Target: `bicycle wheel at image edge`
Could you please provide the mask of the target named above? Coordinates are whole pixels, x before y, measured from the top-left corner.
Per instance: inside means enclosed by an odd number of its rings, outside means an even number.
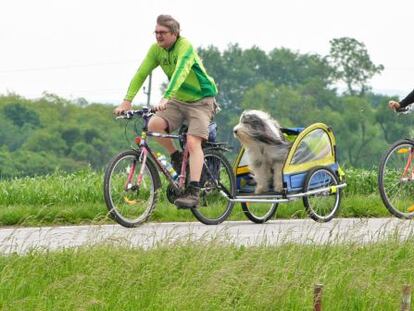
[[[414,217],[414,185],[413,174],[414,142],[407,140],[399,140],[392,145],[384,155],[380,162],[378,178],[378,183],[380,195],[385,206],[391,214],[399,218],[406,219],[410,219]]]
[[[105,171],[104,180],[104,197],[106,205],[113,219],[121,225],[125,227],[135,227],[147,221],[154,209],[158,198],[158,191],[161,185],[159,176],[156,167],[148,157],[144,168],[139,160],[139,153],[134,150],[129,150],[120,153],[111,159]],[[144,173],[140,176],[141,169]]]
[[[234,202],[230,202],[221,192],[222,191],[229,195],[234,196],[236,189],[236,182],[232,167],[228,161],[222,153],[216,150],[208,150],[204,150],[204,162],[200,182],[200,187],[201,185],[199,207],[191,209],[194,216],[201,222],[207,225],[215,225],[224,221],[230,214],[234,205]]]
[[[317,192],[303,197],[303,202],[309,217],[318,222],[328,222],[338,213],[342,194],[342,191],[335,186],[339,184],[338,176],[329,168],[325,167],[314,167],[307,175],[304,184],[304,192],[306,193],[312,191]],[[319,193],[319,190],[327,189]]]

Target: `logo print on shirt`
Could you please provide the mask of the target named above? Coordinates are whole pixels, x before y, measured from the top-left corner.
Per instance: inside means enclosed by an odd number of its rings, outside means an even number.
[[[161,63],[163,65],[176,65],[177,63],[177,56],[176,56],[172,58],[170,58],[166,57],[162,58]]]

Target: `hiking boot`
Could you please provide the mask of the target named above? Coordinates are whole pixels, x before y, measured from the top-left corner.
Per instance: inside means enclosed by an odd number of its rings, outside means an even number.
[[[177,173],[179,176],[181,172],[182,161],[183,157],[183,153],[177,150],[172,154],[171,155],[171,163],[174,169]]]
[[[178,198],[174,201],[174,204],[178,207],[176,208],[183,209],[194,208],[198,207],[200,195],[200,188],[195,186],[189,185],[185,193],[182,197]]]

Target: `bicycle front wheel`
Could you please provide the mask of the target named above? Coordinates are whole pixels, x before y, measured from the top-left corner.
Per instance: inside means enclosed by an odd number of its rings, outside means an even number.
[[[134,150],[128,150],[114,157],[110,162],[105,172],[104,181],[104,196],[105,202],[112,218],[124,227],[135,227],[147,221],[154,209],[158,196],[158,190],[161,186],[159,176],[156,167],[148,157],[144,165],[139,159],[139,153]]]
[[[192,212],[199,221],[207,225],[215,225],[224,221],[230,214],[234,205],[234,202],[230,202],[227,198],[229,196],[234,196],[236,189],[236,183],[233,171],[231,165],[222,153],[216,150],[204,150],[204,162],[200,182],[201,189],[200,192],[200,203],[198,208],[191,209]]]
[[[393,144],[390,148],[384,155],[381,161],[379,169],[378,182],[380,194],[384,204],[391,214],[397,217],[405,219],[410,219],[414,217],[414,168],[413,164],[414,152],[414,143],[408,140],[400,140]]]

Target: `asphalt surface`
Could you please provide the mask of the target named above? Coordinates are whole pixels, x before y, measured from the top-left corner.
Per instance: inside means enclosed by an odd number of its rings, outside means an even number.
[[[394,218],[348,219],[335,219],[327,223],[317,223],[310,219],[300,220],[275,220],[260,225],[245,221],[241,222],[226,222],[217,226],[207,226],[197,222],[185,223],[149,223],[133,229],[124,228],[118,225],[67,226],[59,227],[7,228],[0,229],[0,253],[6,254],[15,253],[22,254],[32,250],[53,250],[71,247],[89,246],[99,244],[113,244],[147,248],[164,243],[175,243],[185,241],[209,241],[213,240],[225,243],[231,243],[248,246],[257,245],[279,245],[285,243],[318,244],[335,243],[369,243],[391,238],[397,238],[401,240],[413,237],[414,222]]]

